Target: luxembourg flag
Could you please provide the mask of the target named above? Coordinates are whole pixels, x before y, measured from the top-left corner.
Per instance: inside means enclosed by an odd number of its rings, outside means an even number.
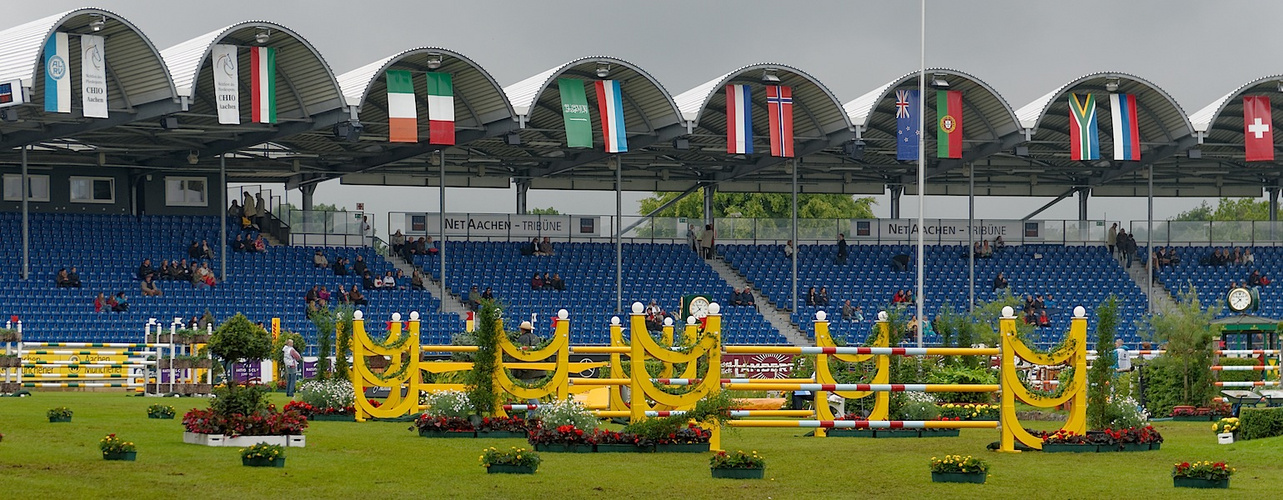
[[[627,143],[624,117],[622,107],[622,100],[619,80],[600,80],[595,83],[606,153],[618,153],[627,152]]]
[[[1139,161],[1141,156],[1141,150],[1137,116],[1137,102],[1134,94],[1110,94],[1113,129],[1114,159],[1120,161]]]
[[[753,154],[751,90],[748,85],[727,85],[725,88],[727,120],[727,154]]]
[[[251,84],[252,122],[259,123],[277,123],[276,109],[275,74],[275,48],[265,47],[250,47],[251,63]]]

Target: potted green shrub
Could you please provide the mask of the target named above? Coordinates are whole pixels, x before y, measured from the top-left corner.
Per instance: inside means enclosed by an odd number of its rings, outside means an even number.
[[[48,410],[47,415],[49,422],[53,423],[62,422],[71,422],[73,414],[73,412],[69,407],[61,406]]]
[[[764,471],[766,464],[765,460],[755,450],[748,454],[740,449],[733,452],[719,451],[711,457],[709,462],[712,478],[748,479],[763,479]]]
[[[283,446],[261,442],[241,449],[242,466],[251,467],[275,467],[279,468],[284,467],[285,461],[285,451]]]
[[[1201,488],[1228,488],[1230,478],[1237,470],[1222,462],[1199,461],[1201,462],[1183,462],[1173,465],[1172,474],[1174,487]]]
[[[122,440],[113,433],[106,436],[100,441],[99,446],[104,460],[121,461],[135,461],[136,457],[136,446],[131,442]]]
[[[172,419],[175,417],[176,411],[173,406],[157,404],[153,404],[148,407],[147,412],[149,419]]]
[[[481,465],[487,468],[487,474],[500,473],[529,474],[535,473],[541,461],[539,453],[528,448],[518,447],[512,447],[506,451],[491,447],[484,450],[480,458]]]
[[[989,466],[986,462],[972,456],[946,455],[942,458],[932,457],[930,464],[932,482],[985,483]]]

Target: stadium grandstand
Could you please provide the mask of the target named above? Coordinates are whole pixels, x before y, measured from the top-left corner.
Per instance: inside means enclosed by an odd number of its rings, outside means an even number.
[[[1283,277],[1276,226],[1280,176],[1274,153],[1272,114],[1268,98],[1281,103],[1279,75],[1248,82],[1191,115],[1157,84],[1123,71],[1103,71],[1075,78],[1018,109],[980,78],[956,69],[934,68],[897,77],[861,96],[839,96],[803,69],[780,63],[746,64],[683,92],[671,92],[660,79],[625,58],[601,55],[575,59],[503,86],[481,64],[450,48],[417,46],[339,74],[300,32],[270,21],[243,21],[160,50],[142,29],[115,12],[85,7],[0,30],[0,168],[5,180],[0,219],[0,313],[22,319],[26,338],[41,341],[135,341],[147,320],[242,314],[301,333],[314,350],[316,333],[303,298],[313,286],[363,286],[363,278],[313,266],[313,255],[364,261],[373,275],[426,273],[424,290],[365,290],[369,318],[419,311],[425,318],[425,342],[444,343],[462,329],[472,288],[493,290],[513,318],[550,318],[562,307],[571,312],[573,343],[608,343],[605,325],[635,300],[676,312],[683,297],[703,293],[724,304],[732,290],[749,286],[754,304],[724,308],[727,343],[805,344],[816,309],[838,318],[845,299],[862,308],[865,321],[834,321],[834,332],[852,342],[863,341],[877,312],[922,271],[925,314],[995,298],[994,277],[1004,272],[1013,294],[1055,297],[1049,332],[1064,331],[1073,305],[1093,307],[1111,293],[1121,299],[1121,334],[1129,343],[1138,340],[1137,321],[1192,283],[1205,303],[1219,301],[1229,281],[1245,281],[1248,267],[1209,267],[1199,261],[1217,248],[1252,247],[1262,273]],[[1109,221],[1087,220],[1087,204],[1099,197],[1265,197],[1270,200],[1270,222],[1178,223],[1136,217],[1120,224],[1139,243],[1139,264],[1125,265],[1104,246]],[[711,218],[715,192],[891,195],[890,219],[797,222]],[[547,216],[526,214],[529,190],[704,193],[706,220],[685,221],[622,212]],[[981,222],[965,214],[931,214],[923,226],[901,216],[900,204],[923,190],[930,196],[1029,196],[1079,204],[1077,221],[1038,220],[1039,211]],[[441,205],[370,221],[365,214],[312,211],[317,184],[337,180],[344,185],[411,186],[441,191]],[[207,265],[217,282],[209,287],[160,279],[161,296],[142,296],[137,271],[141,261],[189,260]],[[449,188],[513,188],[516,214],[443,214]],[[904,159],[902,122],[920,103],[925,141],[925,185],[917,182],[918,161]],[[431,254],[398,255],[369,225],[413,239],[432,238]],[[687,245],[686,225],[714,225],[715,257],[704,259]],[[1147,275],[1147,248],[1177,247],[1184,260]],[[95,297],[121,292],[130,300],[125,312],[94,312]],[[230,203],[244,201],[245,191],[262,214],[247,223],[227,216]],[[988,258],[971,258],[973,244],[1003,235],[1006,247]],[[565,290],[531,288],[534,274],[560,274]],[[232,242],[261,236],[270,242],[262,251],[233,251]],[[552,255],[525,255],[522,249],[534,238],[550,240]],[[829,305],[808,304],[803,295],[811,286],[829,289]],[[1265,291],[1260,315],[1283,315],[1274,293]],[[80,287],[57,286],[58,271],[75,266]],[[281,188],[299,193],[301,211],[285,208]],[[189,246],[207,240],[212,254],[192,257]],[[851,243],[848,259],[836,256],[839,233]],[[788,239],[798,244],[792,257],[780,250]]]

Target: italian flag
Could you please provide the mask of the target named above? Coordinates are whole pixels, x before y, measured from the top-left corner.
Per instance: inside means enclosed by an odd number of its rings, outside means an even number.
[[[452,75],[447,73],[427,73],[428,105],[428,110],[430,129],[429,144],[455,145],[454,98],[452,83]]]
[[[417,133],[417,109],[414,92],[412,76],[409,71],[390,70],[386,73],[389,126],[389,141],[414,143],[418,142]]]
[[[256,123],[277,123],[275,80],[275,61],[276,49],[268,47],[252,47],[250,51],[251,63],[251,85],[252,121]]]

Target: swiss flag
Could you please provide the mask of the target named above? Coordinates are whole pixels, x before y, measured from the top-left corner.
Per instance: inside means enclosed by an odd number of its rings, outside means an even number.
[[[1246,161],[1273,161],[1275,156],[1270,102],[1268,96],[1243,96],[1243,112],[1244,116]]]

